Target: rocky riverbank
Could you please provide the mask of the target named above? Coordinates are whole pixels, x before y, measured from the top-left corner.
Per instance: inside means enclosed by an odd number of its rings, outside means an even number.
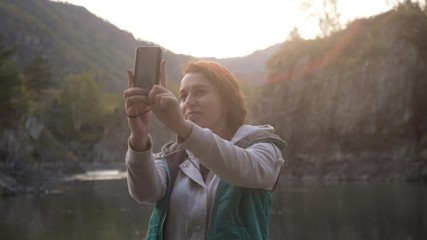
[[[77,165],[73,166],[67,166],[64,164],[61,165],[51,166],[31,166],[33,167],[24,166],[4,167],[0,168],[0,195],[10,195],[30,193],[30,194],[39,193],[45,193],[47,190],[47,186],[53,182],[58,182],[63,180],[67,176],[85,172],[85,170]]]
[[[78,165],[71,165],[67,163],[55,163],[54,165],[36,166],[26,166],[4,167],[0,167],[0,195],[9,196],[19,194],[42,194],[48,192],[49,188],[52,184],[61,185],[61,182],[65,181],[84,180],[116,179],[125,177],[125,167],[124,163],[105,164],[101,163],[97,163]]]

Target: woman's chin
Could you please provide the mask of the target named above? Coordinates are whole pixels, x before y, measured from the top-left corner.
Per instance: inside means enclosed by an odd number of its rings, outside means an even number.
[[[202,121],[200,120],[202,119],[194,118],[186,118],[189,120],[200,127],[205,128],[205,127]]]
[[[198,123],[196,122],[200,120],[200,116],[197,114],[192,114],[188,116],[187,115],[187,120],[193,121],[192,122],[197,124]]]

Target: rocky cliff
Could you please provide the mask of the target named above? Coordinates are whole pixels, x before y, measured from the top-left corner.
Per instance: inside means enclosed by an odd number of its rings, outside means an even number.
[[[355,21],[346,29],[327,38],[306,41],[301,40],[285,43],[282,47],[268,62],[268,74],[270,82],[257,92],[257,103],[252,107],[254,115],[260,123],[269,123],[275,126],[279,134],[288,141],[289,146],[285,154],[287,161],[283,174],[289,178],[308,179],[333,179],[344,180],[359,179],[404,180],[427,179],[427,16],[419,8],[409,8],[389,12],[372,18]]]

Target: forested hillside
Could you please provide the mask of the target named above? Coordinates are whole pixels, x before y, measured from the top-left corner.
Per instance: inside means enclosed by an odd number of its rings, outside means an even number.
[[[427,15],[416,5],[409,2],[401,5],[395,10],[367,19],[356,20],[344,30],[322,39],[310,40],[298,39],[285,43],[279,51],[269,59],[267,71],[270,83],[259,90],[254,108],[255,114],[260,122],[273,124],[281,135],[290,143],[286,153],[287,165],[284,170],[284,175],[291,178],[344,180],[355,179],[407,180],[427,179]]]
[[[47,175],[57,172],[81,170],[81,166],[100,162],[104,164],[121,163],[126,146],[128,131],[123,110],[122,91],[127,85],[126,70],[133,67],[135,46],[155,44],[135,39],[132,35],[95,16],[84,8],[64,3],[53,2],[46,0],[5,0],[0,2],[0,170],[13,178],[21,179],[26,171],[35,172],[31,169],[44,169],[48,171]],[[167,79],[177,79],[182,67],[192,56],[176,55],[164,48],[163,58],[168,62]],[[156,138],[164,139],[169,136],[159,128],[152,134]],[[2,181],[0,173],[0,188]]]
[[[82,7],[46,0],[2,0],[0,4],[0,163],[0,173],[4,172],[19,179],[23,172],[38,169],[49,169],[54,172],[75,171],[89,165],[121,165],[127,145],[126,139],[129,133],[124,116],[122,93],[127,84],[126,70],[133,67],[135,46],[156,44],[136,39],[130,33],[119,29],[110,23],[97,17]],[[170,89],[176,92],[176,83],[185,63],[195,58],[190,56],[176,54],[164,48],[163,58],[166,62],[166,75]],[[256,71],[262,71],[268,56],[261,50],[255,54],[261,58],[241,59],[245,66],[250,66],[251,74],[245,74],[244,69],[231,59],[225,60],[233,63],[231,69],[236,68],[241,76],[264,76]],[[154,119],[152,134],[157,143],[154,147],[158,151],[162,142],[168,141],[171,136],[169,132]],[[244,89],[252,91],[251,84],[246,84]]]
[[[84,8],[65,3],[53,2],[46,0],[2,0],[0,4],[0,41],[7,47],[16,47],[16,58],[19,66],[24,66],[30,63],[34,58],[42,58],[47,60],[51,66],[52,74],[52,82],[58,87],[65,77],[70,74],[78,74],[84,72],[92,72],[97,82],[108,91],[119,92],[123,89],[126,74],[126,70],[133,67],[134,50],[136,46],[145,45],[153,45],[153,43],[135,39],[132,34],[119,29],[110,23],[97,17]],[[169,66],[174,66],[167,69],[170,77],[175,78],[179,75],[181,68],[191,57],[182,55],[177,55],[165,49],[164,56]]]

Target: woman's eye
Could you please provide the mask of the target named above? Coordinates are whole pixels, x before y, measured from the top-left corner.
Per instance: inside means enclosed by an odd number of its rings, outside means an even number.
[[[196,92],[195,90],[195,95],[200,96],[204,94],[206,92],[203,90],[197,90]]]
[[[180,99],[181,101],[185,101],[185,100],[187,96],[186,94],[184,95],[180,95]]]

